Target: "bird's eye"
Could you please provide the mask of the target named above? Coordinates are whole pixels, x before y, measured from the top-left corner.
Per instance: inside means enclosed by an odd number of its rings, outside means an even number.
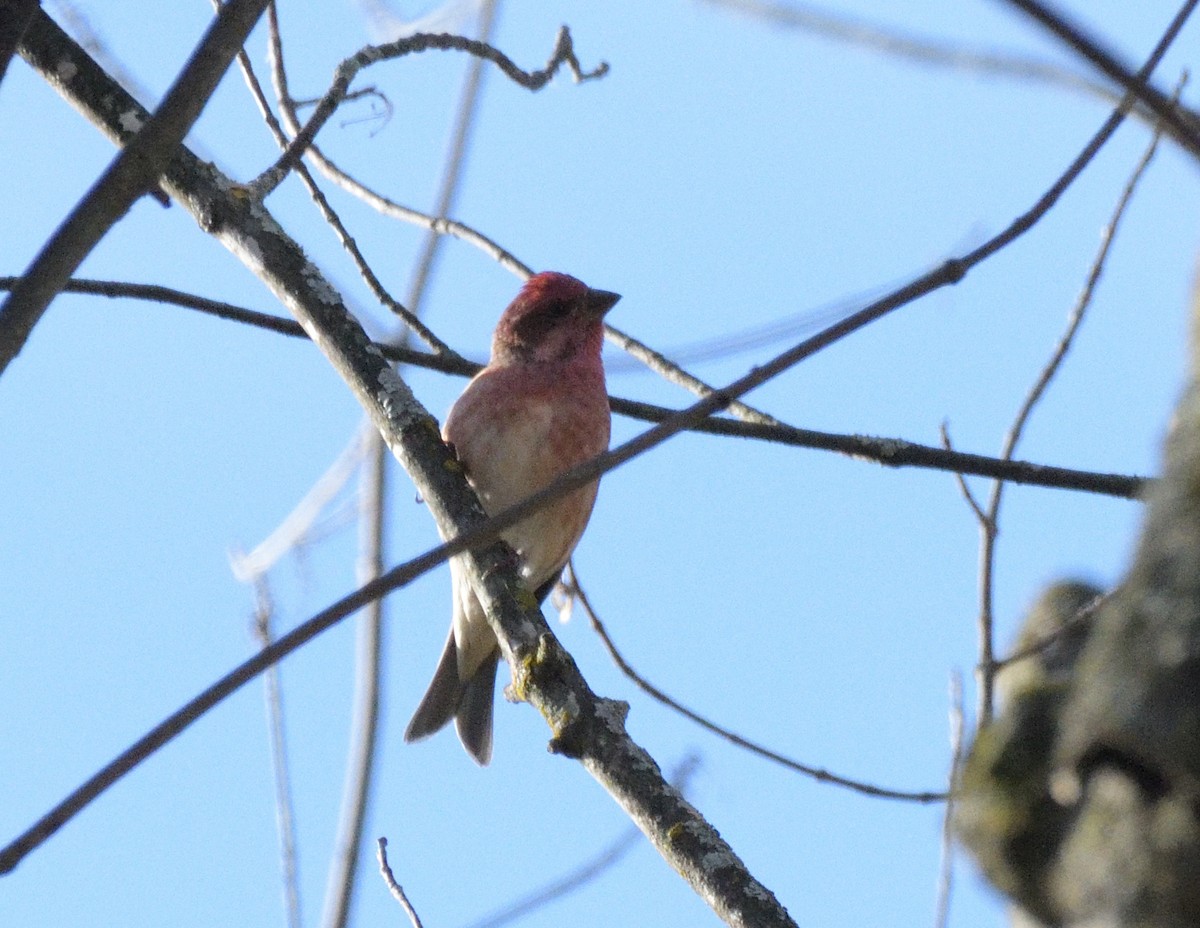
[[[554,319],[559,319],[568,315],[573,305],[569,301],[560,299],[554,301],[547,306],[546,311],[546,317]]]

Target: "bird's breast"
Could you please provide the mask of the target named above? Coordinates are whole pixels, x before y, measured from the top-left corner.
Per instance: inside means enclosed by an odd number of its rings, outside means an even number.
[[[555,379],[515,377],[506,369],[491,377],[487,368],[468,387],[447,418],[444,436],[453,444],[486,511],[494,514],[544,488],[562,473],[607,449],[611,424],[603,380]],[[522,559],[522,571],[532,585],[540,585],[562,568],[586,526],[596,496],[597,482],[593,482],[557,500],[504,532],[504,537]]]

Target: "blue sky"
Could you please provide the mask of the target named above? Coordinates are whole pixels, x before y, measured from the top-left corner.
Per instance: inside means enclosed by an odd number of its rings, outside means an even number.
[[[1104,102],[1057,88],[914,64],[773,26],[708,2],[576,4],[526,1],[503,4],[495,43],[522,65],[540,67],[565,21],[585,67],[606,59],[610,76],[578,87],[562,77],[533,95],[489,71],[455,217],[482,230],[534,268],[563,270],[624,295],[611,321],[669,355],[900,284],[1002,229],[1048,187],[1108,114]],[[0,629],[0,841],[8,841],[147,728],[252,652],[253,593],[230,574],[229,552],[265,538],[355,436],[363,414],[314,347],[167,306],[61,295],[0,382],[0,597],[7,617]],[[743,440],[685,434],[607,476],[575,564],[612,636],[638,670],[690,707],[810,765],[897,789],[941,789],[949,767],[948,679],[963,674],[969,715],[976,696],[977,528],[951,476]],[[1037,228],[967,277],[820,354],[747,399],[792,425],[936,443],[943,420],[960,449],[992,454],[1064,325],[1121,189],[1150,138],[1145,125],[1127,124]],[[493,766],[476,769],[449,733],[410,747],[399,736],[435,665],[449,616],[445,568],[388,600],[381,759],[367,835],[389,837],[393,866],[428,925],[466,925],[585,861],[629,827],[620,809],[574,764],[546,753],[547,728],[528,707],[499,705]],[[283,918],[262,684],[245,687],[118,784],[0,882],[0,921],[13,924],[270,924]],[[852,926],[932,922],[942,809],[870,799],[794,775],[726,745],[641,695],[613,666],[580,615],[556,629],[597,693],[630,701],[629,731],[668,769],[699,753],[689,795],[801,924]],[[1166,144],[1138,189],[1073,352],[1030,424],[1019,458],[1100,471],[1150,474],[1181,378],[1197,228],[1195,166]],[[19,61],[0,86],[4,274],[18,274],[113,156],[110,144]],[[282,664],[305,925],[317,925],[336,821],[348,733],[355,628],[346,621]],[[328,124],[319,141],[346,169],[404,204],[431,206],[466,58],[427,53],[363,73],[395,107],[389,122],[354,104]],[[1064,491],[1011,488],[1002,516],[995,598],[1001,649],[1043,584],[1068,574],[1114,583],[1127,560],[1141,516],[1138,504]],[[81,276],[161,284],[280,314],[267,289],[180,210],[141,200],[81,267]],[[525,925],[716,924],[716,919],[644,841],[599,881],[526,919]],[[165,90],[209,21],[208,4],[82,4],[92,27],[153,99]],[[483,359],[493,323],[519,282],[470,245],[448,240],[426,301],[427,323],[464,354]],[[998,2],[856,3],[845,12],[931,37],[1079,66]],[[311,540],[271,573],[279,628],[289,628],[353,588],[356,543],[350,486]],[[281,9],[294,92],[319,95],[337,63],[370,39],[357,7],[331,4]],[[188,142],[236,178],[252,179],[276,154],[238,75],[228,75]],[[266,203],[379,333],[389,325],[294,178]],[[332,199],[386,285],[402,297],[424,235],[334,191]],[[1175,10],[1169,5],[1108,2],[1075,5],[1124,57],[1140,63]],[[411,558],[437,541],[432,523],[400,470],[394,472],[389,562]],[[959,857],[951,925],[1001,925],[1004,907]],[[690,396],[612,355],[611,392],[675,407]],[[390,924],[401,917],[368,863],[356,905],[357,924]],[[787,340],[693,368],[706,381],[723,384],[787,345]],[[413,370],[407,377],[423,404],[442,417],[463,382]],[[1195,22],[1157,72],[1166,87],[1194,62]],[[616,418],[614,441],[644,428]],[[263,31],[249,45],[265,74]]]

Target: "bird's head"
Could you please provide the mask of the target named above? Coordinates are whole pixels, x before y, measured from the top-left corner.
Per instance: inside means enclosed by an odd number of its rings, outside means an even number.
[[[620,298],[618,294],[590,288],[574,277],[556,272],[542,272],[528,279],[517,296],[504,312],[495,329],[492,348],[492,363],[537,362],[564,362],[576,359],[594,359],[598,364],[603,340],[603,317]]]

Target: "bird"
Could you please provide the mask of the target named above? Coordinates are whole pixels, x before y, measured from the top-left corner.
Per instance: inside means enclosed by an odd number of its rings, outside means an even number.
[[[529,278],[495,324],[489,363],[471,380],[449,412],[442,430],[443,439],[452,447],[486,513],[494,514],[537,492],[571,468],[607,450],[610,436],[610,412],[602,360],[603,318],[621,297],[615,293],[591,288],[569,274],[544,271]],[[460,741],[476,763],[485,767],[492,757],[494,687],[500,653],[497,640],[470,585],[460,555],[451,558],[452,625],[436,671],[404,734],[406,743],[430,736],[454,719]],[[589,521],[598,490],[598,479],[558,499],[500,533],[516,554],[520,575],[541,603],[554,587]]]

